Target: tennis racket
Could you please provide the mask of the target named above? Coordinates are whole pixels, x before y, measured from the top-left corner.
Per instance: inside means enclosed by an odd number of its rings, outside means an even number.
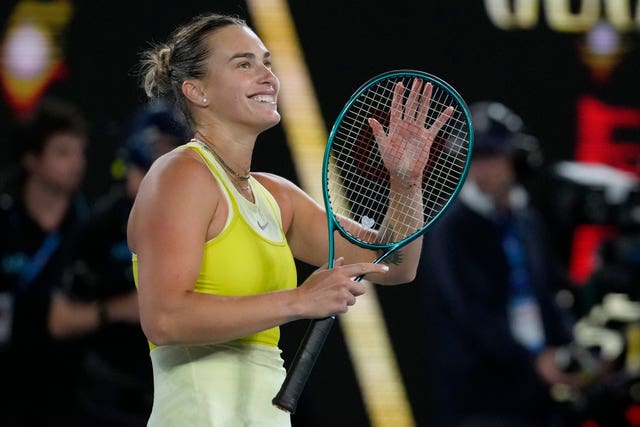
[[[331,131],[325,152],[323,168],[323,191],[329,231],[329,268],[333,268],[335,231],[354,244],[376,251],[380,254],[373,263],[379,263],[391,257],[394,252],[419,237],[442,215],[461,187],[467,172],[472,144],[472,128],[469,111],[464,101],[450,85],[433,75],[413,70],[395,70],[376,76],[359,88],[349,100],[339,115]],[[295,412],[300,395],[334,322],[335,316],[311,321],[280,390],[271,403],[290,413]]]

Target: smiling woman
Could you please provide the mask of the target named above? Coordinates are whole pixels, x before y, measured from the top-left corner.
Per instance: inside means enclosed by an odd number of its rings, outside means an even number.
[[[258,36],[239,18],[215,14],[200,15],[175,31],[168,42],[147,52],[142,65],[144,87],[149,97],[163,97],[180,106],[195,138],[156,160],[142,182],[129,219],[128,238],[133,255],[134,274],[138,286],[141,324],[150,344],[154,376],[154,404],[149,425],[235,425],[290,426],[289,415],[270,404],[286,375],[278,347],[280,325],[300,318],[323,318],[347,311],[366,287],[351,278],[366,274],[369,280],[385,284],[404,283],[416,273],[420,242],[407,246],[403,263],[386,265],[371,263],[377,257],[375,251],[358,247],[339,237],[335,243],[336,260],[332,269],[325,268],[328,250],[327,219],[324,208],[289,181],[271,174],[250,172],[253,150],[258,136],[281,121],[277,106],[280,82],[271,69],[271,55]],[[309,264],[321,267],[298,287],[294,257]],[[399,164],[389,170],[396,174]]]
[[[172,424],[174,420],[191,425],[227,425],[230,419],[236,424],[289,425],[289,416],[273,407],[270,401],[285,377],[278,342],[281,323],[304,317],[321,317],[346,310],[363,288],[349,279],[359,271],[382,272],[385,268],[364,262],[339,270],[320,272],[298,289],[291,248],[303,248],[298,255],[319,266],[326,248],[324,227],[316,233],[301,233],[303,229],[312,230],[311,221],[324,224],[324,211],[292,184],[278,177],[248,173],[256,135],[280,122],[276,100],[280,83],[271,71],[270,54],[257,36],[241,20],[223,15],[203,15],[176,31],[169,42],[149,52],[143,64],[145,89],[149,95],[166,97],[180,106],[197,139],[159,159],[143,181],[130,219],[128,232],[139,289],[142,326],[150,341],[156,396],[150,425]],[[372,255],[360,253],[359,260],[373,259]],[[315,242],[308,245],[307,236]]]

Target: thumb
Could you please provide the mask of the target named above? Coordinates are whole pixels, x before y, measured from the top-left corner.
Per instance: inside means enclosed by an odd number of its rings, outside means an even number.
[[[372,129],[374,136],[374,137],[378,142],[383,140],[386,135],[383,127],[376,119],[372,118],[367,118],[368,123]]]

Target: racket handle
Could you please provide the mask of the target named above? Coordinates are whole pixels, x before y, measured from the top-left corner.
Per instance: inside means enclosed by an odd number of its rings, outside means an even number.
[[[328,318],[312,320],[309,326],[287,373],[287,375],[279,391],[272,401],[273,405],[291,414],[295,412],[298,401],[309,376],[314,366],[334,322],[336,317],[328,317]]]

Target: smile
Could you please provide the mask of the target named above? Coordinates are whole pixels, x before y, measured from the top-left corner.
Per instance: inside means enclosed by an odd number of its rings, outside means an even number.
[[[258,102],[265,103],[275,104],[276,100],[275,96],[269,95],[257,95],[250,98]]]

